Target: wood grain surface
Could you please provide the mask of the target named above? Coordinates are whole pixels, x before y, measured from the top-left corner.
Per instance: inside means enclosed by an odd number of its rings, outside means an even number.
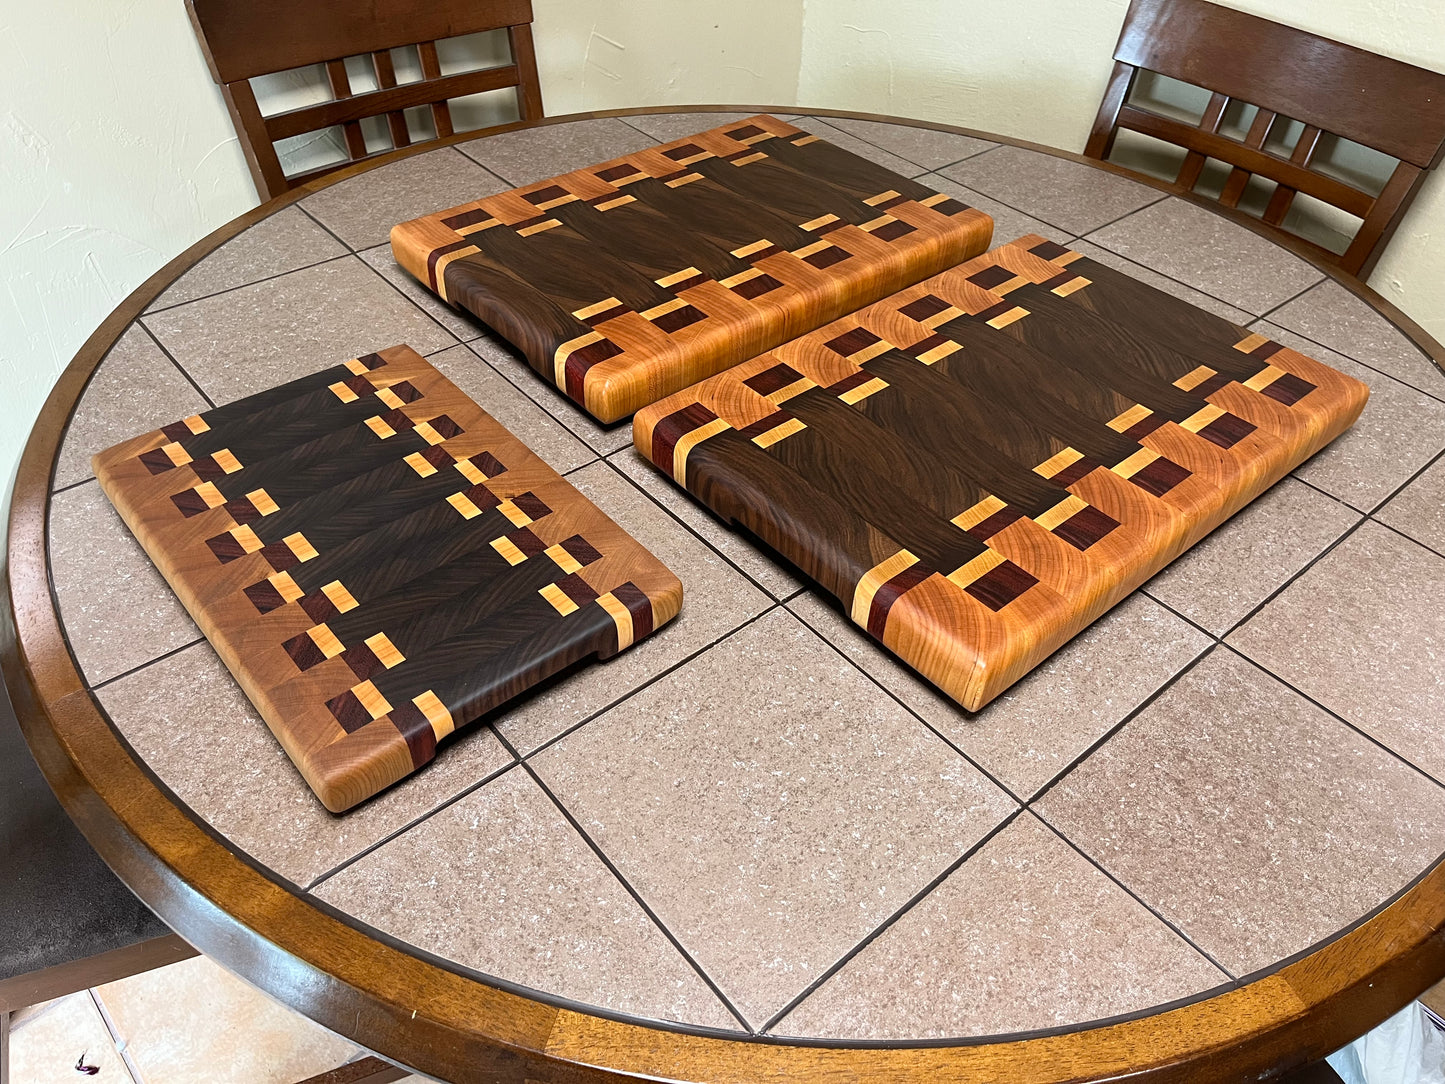
[[[1368,397],[1365,384],[1045,239],[1031,234],[638,412],[633,440],[641,453],[724,518],[759,536],[824,588],[860,626],[966,708],[978,710],[1194,543],[1353,423]]]
[[[615,421],[660,398],[986,250],[993,225],[989,216],[770,116],[760,115],[395,226],[390,239],[398,262],[442,298],[477,315],[520,349],[536,371],[605,423]]]
[[[343,811],[428,763],[450,732],[585,657],[608,658],[673,618],[681,603],[682,585],[663,565],[410,348],[400,345],[211,410],[116,445],[92,459],[100,484],[322,801],[333,811]]]

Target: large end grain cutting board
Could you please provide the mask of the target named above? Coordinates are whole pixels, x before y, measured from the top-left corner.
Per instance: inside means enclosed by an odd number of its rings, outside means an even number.
[[[425,764],[450,732],[581,658],[610,656],[672,619],[681,604],[682,585],[661,563],[411,349],[400,345],[187,419],[103,451],[93,461],[100,484],[322,801],[335,812],[347,809]]]
[[[638,412],[633,433],[638,450],[713,510],[761,537],[834,596],[854,621],[965,707],[977,710],[1170,561],[1355,421],[1369,393],[1363,383],[1040,237],[1029,235]]]
[[[536,371],[605,423],[615,421],[656,400],[986,250],[993,225],[989,216],[772,117],[758,116],[398,225],[391,234],[397,261],[442,298],[478,316],[519,348]]]

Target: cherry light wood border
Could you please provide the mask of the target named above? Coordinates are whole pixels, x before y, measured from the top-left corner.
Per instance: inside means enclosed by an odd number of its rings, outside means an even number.
[[[1058,1084],[1123,1076],[1154,1082],[1265,1079],[1318,1059],[1389,1016],[1445,974],[1445,864],[1436,865],[1383,909],[1337,938],[1245,984],[1165,1010],[1117,1022],[950,1045],[832,1044],[709,1036],[593,1015],[480,981],[366,931],[233,852],[153,778],[115,731],[88,690],[68,647],[49,584],[47,514],[54,463],[72,411],[92,373],[126,327],[182,273],[240,231],[321,188],[388,162],[474,137],[462,136],[378,157],[280,196],[225,225],[172,260],[120,304],[86,342],[52,390],[30,435],[13,486],[0,636],[5,677],[30,748],[70,816],[119,876],[186,941],[292,1008],[388,1058],[449,1081],[596,1082],[663,1078],[705,1081],[846,1081],[913,1082],[1002,1080],[1023,1084]],[[728,105],[684,108],[665,106],[588,113],[504,126],[506,130],[658,112],[782,112],[900,123],[1024,147],[1150,183],[1120,168],[1047,147],[954,126],[847,111]],[[1372,305],[1445,369],[1445,349],[1383,298],[1355,279],[1316,263],[1330,277]],[[1281,244],[1255,221],[1199,199],[1199,203]]]

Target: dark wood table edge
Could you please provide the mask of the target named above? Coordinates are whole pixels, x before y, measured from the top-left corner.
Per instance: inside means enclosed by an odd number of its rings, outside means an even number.
[[[1254,1079],[1311,1062],[1382,1020],[1445,974],[1445,866],[1437,865],[1375,916],[1293,962],[1214,996],[1120,1022],[951,1046],[818,1044],[711,1037],[596,1016],[497,988],[372,937],[230,852],[134,760],[92,697],[66,644],[49,580],[46,530],[53,467],[71,413],[92,373],[124,329],[185,270],[250,225],[320,189],[398,159],[479,137],[469,133],[380,156],[264,203],[196,243],[139,286],[90,336],[49,395],[26,446],[12,489],[1,637],[5,672],[26,739],[66,810],[116,873],[188,942],[277,998],[352,1040],[427,1073],[456,1081],[479,1079],[611,1080],[657,1076],[699,1080],[812,1079],[844,1074],[891,1080],[996,1078],[1021,1081],[1084,1081],[1130,1074],[1147,1080]],[[1166,183],[1057,149],[957,126],[841,110],[725,105],[661,106],[584,113],[502,126],[483,134],[593,119],[671,112],[765,112],[827,116],[903,124],[1023,147],[1129,177],[1172,195]],[[1320,271],[1366,301],[1445,369],[1445,349],[1374,290],[1297,252]],[[1254,220],[1200,200],[1200,205],[1291,249]]]

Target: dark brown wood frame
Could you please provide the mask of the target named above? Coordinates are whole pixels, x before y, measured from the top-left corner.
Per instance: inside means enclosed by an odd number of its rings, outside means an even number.
[[[1084,152],[1087,157],[1104,161],[1110,156],[1119,129],[1131,130],[1187,149],[1170,191],[1192,194],[1208,157],[1233,166],[1218,201],[1235,209],[1253,175],[1277,182],[1262,222],[1303,246],[1314,260],[1363,278],[1369,275],[1429,172],[1445,159],[1445,75],[1203,0],[1132,0],[1114,54],[1115,64]],[[1369,193],[1310,167],[1322,135],[1333,134],[1369,146],[1397,160],[1397,165],[1379,194]],[[1285,232],[1282,223],[1300,192],[1340,208],[1363,220],[1345,253],[1339,254]],[[1155,72],[1213,91],[1200,122],[1192,124],[1128,103],[1140,69]],[[1225,111],[1233,101],[1259,106],[1243,142],[1219,133]],[[1272,129],[1282,116],[1306,125],[1288,157],[1265,148]]]
[[[361,5],[345,0],[186,0],[186,8],[212,76],[220,87],[258,192],[264,200],[373,157],[367,150],[360,120],[385,115],[394,148],[406,148],[412,141],[403,111],[429,105],[438,140],[454,135],[449,99],[515,86],[521,122],[538,121],[544,114],[531,28],[531,0],[399,0]],[[263,117],[250,81],[253,77],[323,63],[334,100]],[[439,39],[505,28],[513,61],[506,65],[442,76],[436,46]],[[275,141],[341,126],[350,159],[289,176],[284,173],[275,146]],[[353,94],[344,59],[369,53],[378,90]],[[398,86],[390,49],[416,46],[423,79]],[[494,128],[470,131],[473,138]]]
[[[1023,1084],[1130,1078],[1153,1082],[1256,1080],[1309,1064],[1377,1024],[1445,975],[1445,863],[1434,866],[1387,906],[1343,934],[1240,986],[1160,1012],[1121,1021],[956,1045],[816,1044],[714,1037],[598,1016],[494,986],[400,947],[337,914],[241,858],[166,791],[132,755],[87,689],[67,644],[49,586],[47,515],[54,463],[68,420],[91,374],[131,321],[187,268],[243,229],[328,184],[432,146],[387,154],[277,198],[224,226],[177,257],[140,286],[100,325],[61,376],[30,435],[15,482],[9,519],[7,605],[0,609],[0,657],[25,737],[61,802],[93,845],[131,888],[188,942],[289,1006],[392,1060],[449,1081],[608,1082],[658,1078],[729,1082],[855,1080],[926,1084],[950,1080],[1002,1080]],[[1399,310],[1351,277],[1322,264],[1324,272],[1377,309],[1445,370],[1445,350]],[[1017,145],[1126,176],[1130,171],[1042,146],[953,126],[820,108],[812,114],[906,124]],[[664,106],[551,117],[545,124],[682,109]],[[1265,237],[1281,240],[1250,217],[1223,212]],[[728,105],[684,110],[766,112],[770,107]]]

